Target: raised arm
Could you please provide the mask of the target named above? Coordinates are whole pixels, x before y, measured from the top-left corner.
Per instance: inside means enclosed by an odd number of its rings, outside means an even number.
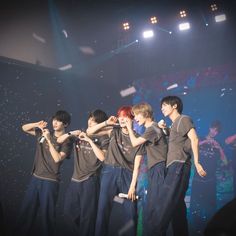
[[[230,136],[225,139],[225,143],[229,145],[229,144],[233,144],[236,143],[236,134],[231,136]]]
[[[37,128],[41,129],[42,130],[47,126],[47,122],[46,122],[42,120],[41,121],[33,123],[24,124],[22,127],[22,130],[27,133],[35,136],[36,135],[35,130]]]
[[[199,142],[198,137],[194,128],[191,128],[187,135],[191,142],[191,145],[194,158],[194,164],[199,175],[202,177],[206,176],[206,173],[202,166],[199,162]]]
[[[47,142],[49,146],[49,150],[51,154],[52,157],[56,163],[57,163],[65,159],[66,157],[66,153],[64,152],[58,152],[54,147],[51,141],[51,138],[50,133],[48,129],[43,129],[43,134],[46,139]]]
[[[135,158],[134,167],[132,177],[132,179],[128,193],[128,198],[132,200],[132,201],[136,200],[136,188],[137,182],[139,171],[139,169],[141,161],[142,155],[137,155]]]
[[[139,146],[140,145],[146,142],[146,141],[147,140],[142,137],[136,137],[133,130],[132,125],[132,120],[128,118],[126,120],[126,126],[128,130],[130,139],[133,147]]]
[[[61,144],[62,143],[66,141],[70,136],[78,137],[80,135],[81,131],[82,130],[73,130],[75,131],[71,131],[62,135],[57,138],[57,142]]]
[[[112,131],[112,127],[108,127],[108,126],[112,126],[112,125],[116,124],[117,120],[118,119],[114,116],[110,116],[107,120],[101,123],[95,125],[91,127],[87,127],[89,128],[86,130],[87,135],[92,135],[96,133],[102,129],[106,127],[107,127],[102,134],[106,134],[110,135],[111,131]],[[101,132],[100,133],[101,135]]]
[[[100,161],[104,161],[105,157],[105,151],[100,149],[92,140],[92,139],[87,136],[86,133],[82,132],[81,133],[79,136],[80,139],[88,142],[92,148],[96,156]]]

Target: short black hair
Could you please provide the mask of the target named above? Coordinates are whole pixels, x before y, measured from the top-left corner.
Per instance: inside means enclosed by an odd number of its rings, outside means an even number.
[[[181,99],[179,97],[175,96],[167,96],[163,98],[162,97],[161,103],[161,107],[163,103],[167,104],[172,106],[177,105],[177,108],[176,108],[179,113],[182,114],[183,108],[183,103]]]
[[[96,123],[101,123],[107,120],[108,118],[107,114],[103,111],[99,109],[97,109],[89,113],[88,118],[88,119],[93,118]]]
[[[221,131],[222,126],[220,121],[218,120],[216,120],[212,122],[210,128],[216,128],[218,131],[219,134]]]
[[[52,120],[56,120],[60,121],[65,125],[69,125],[71,121],[71,117],[69,113],[68,112],[63,110],[61,110],[57,111],[52,117]]]

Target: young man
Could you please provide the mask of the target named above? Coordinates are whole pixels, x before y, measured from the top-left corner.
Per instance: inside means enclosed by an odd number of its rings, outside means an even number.
[[[216,194],[216,190],[217,182],[216,175],[217,163],[220,158],[224,165],[227,165],[227,160],[223,150],[219,143],[215,139],[221,130],[221,124],[219,121],[215,121],[210,125],[208,134],[204,138],[200,140],[199,145],[199,154],[200,152],[199,160],[207,172],[207,176],[203,179],[195,172],[192,183],[191,194],[190,211],[192,222],[192,227],[195,232],[193,233],[203,233],[207,223],[217,210]]]
[[[109,141],[108,135],[102,135],[102,131],[96,135],[92,135],[89,137],[83,132],[76,130],[63,135],[58,138],[58,142],[62,143],[69,139],[73,139],[74,143],[74,170],[71,182],[66,193],[65,198],[64,210],[66,217],[67,226],[67,231],[71,231],[69,235],[94,236],[99,190],[99,174],[101,165],[104,160],[105,153],[108,147]],[[88,121],[88,127],[92,127],[104,121],[108,118],[105,112],[99,110],[95,110],[89,114]]]
[[[98,209],[95,233],[95,236],[107,236],[109,233],[109,227],[114,197],[120,193],[128,194],[128,199],[124,199],[122,217],[124,222],[123,228],[118,228],[121,235],[136,236],[137,219],[136,204],[135,202],[136,198],[136,186],[141,157],[144,151],[140,148],[134,148],[131,143],[126,125],[126,119],[128,118],[132,119],[131,108],[130,106],[124,106],[119,109],[117,113],[119,124],[119,126],[116,125],[117,117],[112,116],[106,121],[88,129],[87,132],[91,133],[95,133],[102,128],[111,125],[115,125],[107,130],[107,132],[110,137],[110,141],[108,149],[101,174],[101,185],[99,197]],[[120,227],[120,218],[115,211],[113,217],[119,219],[115,222]]]
[[[152,227],[148,233],[149,236],[159,235],[165,235],[169,224],[172,220],[172,224],[174,235],[182,235],[180,236],[188,235],[188,227],[186,213],[186,207],[184,199],[188,186],[190,176],[191,162],[190,160],[192,151],[194,158],[194,164],[199,175],[203,177],[207,174],[203,169],[198,160],[198,138],[191,118],[182,114],[183,106],[181,99],[176,96],[167,96],[162,99],[161,104],[161,110],[165,117],[169,117],[172,122],[172,126],[170,132],[166,166],[167,170],[164,182],[159,192],[157,201],[158,203],[156,210],[153,214],[150,224]]]
[[[23,131],[36,137],[37,142],[35,158],[32,173],[32,177],[24,198],[18,219],[15,231],[15,235],[33,235],[30,231],[40,208],[41,223],[39,228],[42,230],[41,235],[46,236],[51,236],[54,234],[55,222],[55,209],[59,191],[60,169],[63,160],[70,155],[71,145],[68,141],[62,144],[57,144],[57,138],[65,133],[65,129],[70,123],[70,115],[65,111],[57,111],[55,115],[52,118],[53,133],[46,128],[48,123],[43,120],[35,123],[26,124],[22,126]]]
[[[152,218],[152,213],[155,209],[158,203],[157,200],[157,196],[159,189],[163,183],[164,179],[167,153],[167,140],[165,135],[153,118],[153,112],[152,108],[149,104],[145,103],[140,103],[132,107],[132,111],[134,115],[134,118],[139,125],[145,125],[145,131],[142,136],[136,137],[132,128],[132,121],[129,119],[127,119],[127,128],[130,136],[131,142],[134,147],[143,144],[145,144],[147,154],[148,174],[148,182],[147,197],[145,209],[144,214],[144,232],[147,233],[148,231],[150,219]]]

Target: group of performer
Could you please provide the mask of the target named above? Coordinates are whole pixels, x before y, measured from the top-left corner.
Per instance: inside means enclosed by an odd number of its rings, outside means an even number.
[[[32,172],[32,177],[26,192],[14,231],[14,235],[30,235],[33,224],[39,210],[41,219],[40,229],[43,236],[52,236],[55,232],[56,206],[59,193],[60,168],[64,160],[74,154],[74,169],[71,181],[65,194],[64,210],[66,227],[70,235],[91,236],[104,236],[109,235],[110,221],[114,198],[120,193],[127,194],[127,198],[123,199],[122,210],[122,219],[128,226],[124,230],[120,229],[120,235],[137,235],[137,198],[136,189],[141,157],[147,154],[148,180],[147,199],[144,210],[144,236],[165,235],[169,226],[172,226],[173,235],[188,235],[187,213],[184,198],[189,184],[191,164],[191,155],[197,172],[201,179],[205,179],[206,173],[199,161],[199,140],[191,117],[182,114],[183,108],[182,100],[176,96],[167,96],[162,99],[160,104],[163,115],[170,118],[172,123],[168,137],[163,131],[166,126],[165,122],[158,123],[154,120],[152,107],[147,103],[142,103],[131,106],[123,106],[118,109],[117,116],[108,116],[103,110],[95,110],[88,115],[88,127],[85,133],[80,130],[66,131],[72,119],[67,111],[57,111],[52,118],[53,132],[48,131],[47,123],[43,120],[35,123],[24,124],[22,128],[24,132],[35,136],[37,140],[36,152]],[[140,125],[146,127],[144,132],[141,136],[133,130],[133,118]]]

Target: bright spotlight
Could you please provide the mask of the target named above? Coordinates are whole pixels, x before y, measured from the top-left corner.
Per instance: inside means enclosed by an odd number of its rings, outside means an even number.
[[[129,30],[130,28],[130,26],[128,22],[124,22],[126,23],[123,23],[123,29],[125,30]]]
[[[154,17],[151,17],[150,20],[152,24],[156,24],[157,23],[157,19],[154,15]]]
[[[181,11],[180,12],[180,17],[183,18],[187,16],[186,12],[187,11],[183,10]]]
[[[220,14],[222,15],[216,15],[215,18],[215,22],[221,22],[226,20],[226,15],[224,14]]]
[[[137,39],[134,41],[138,43],[140,41]]]
[[[143,32],[143,37],[146,38],[150,38],[154,36],[154,32],[152,30],[148,30]]]
[[[216,11],[218,9],[216,4],[212,4],[211,6],[211,10],[214,11]]]
[[[179,25],[179,29],[180,31],[184,31],[190,29],[190,23],[188,22],[184,22],[186,23],[180,23]]]

